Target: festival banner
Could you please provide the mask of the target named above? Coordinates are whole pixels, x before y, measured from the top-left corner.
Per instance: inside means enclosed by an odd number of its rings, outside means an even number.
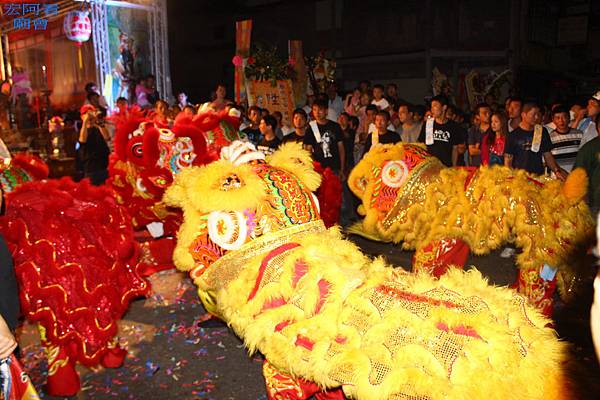
[[[125,97],[131,102],[135,101],[135,84],[142,78],[151,73],[150,28],[148,11],[143,9],[133,9],[121,7],[107,7],[107,21],[110,61],[112,73],[112,93],[104,93],[106,100],[111,107],[118,97]]]
[[[252,24],[252,20],[236,21],[236,56],[246,59],[249,55],[251,38]],[[235,66],[235,83],[234,81],[235,98],[236,104],[244,103],[247,98],[247,85],[244,72],[245,63],[241,63]]]
[[[295,79],[292,84],[293,86],[294,102],[296,107],[302,107],[305,105],[307,92],[308,79],[307,70],[304,60],[302,41],[298,40],[290,40],[288,43],[289,61],[295,72]]]
[[[249,105],[251,106],[255,105],[261,108],[265,108],[269,110],[271,114],[276,111],[282,112],[282,124],[285,126],[291,126],[292,115],[294,108],[294,100],[292,88],[292,84],[290,80],[277,80],[274,86],[271,81],[258,81],[252,80],[246,82],[246,86]]]

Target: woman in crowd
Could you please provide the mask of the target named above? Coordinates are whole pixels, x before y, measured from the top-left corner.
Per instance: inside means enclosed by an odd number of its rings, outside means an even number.
[[[155,113],[153,121],[157,128],[167,128],[171,125],[171,121],[169,119],[168,115],[169,111],[169,107],[168,103],[163,100],[158,100],[155,104]]]
[[[508,132],[507,118],[503,112],[493,112],[491,119],[491,132],[487,133],[482,139],[481,156],[481,165],[504,165],[504,151],[506,139]]]
[[[358,113],[361,107],[361,93],[358,87],[353,90],[353,93],[348,93],[345,100],[345,111],[348,115],[353,116],[358,116]]]
[[[226,88],[224,84],[218,83],[214,91],[213,100],[210,104],[210,106],[214,111],[218,112],[223,110],[230,101],[226,97]]]

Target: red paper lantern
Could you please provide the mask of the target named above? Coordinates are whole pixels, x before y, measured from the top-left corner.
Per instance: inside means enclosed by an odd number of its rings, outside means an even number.
[[[65,16],[63,28],[66,35],[69,40],[75,41],[78,46],[81,46],[81,43],[90,39],[92,29],[91,22],[88,11],[71,11]]]

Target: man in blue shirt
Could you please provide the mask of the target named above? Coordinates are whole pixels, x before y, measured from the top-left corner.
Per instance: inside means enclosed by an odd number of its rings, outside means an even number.
[[[527,103],[523,105],[519,126],[508,135],[505,150],[505,165],[513,168],[526,170],[527,172],[540,175],[544,173],[544,167],[542,158],[557,177],[562,180],[566,179],[568,173],[558,165],[551,152],[552,144],[548,131],[539,124],[541,118],[540,107],[534,103]]]

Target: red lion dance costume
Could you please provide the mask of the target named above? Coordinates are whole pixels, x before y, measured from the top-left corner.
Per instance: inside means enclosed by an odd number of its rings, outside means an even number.
[[[117,128],[115,138],[115,152],[111,159],[109,184],[113,190],[118,203],[127,208],[138,237],[142,244],[143,275],[149,275],[158,271],[172,267],[172,254],[175,242],[174,238],[182,220],[181,210],[166,207],[162,200],[163,193],[172,183],[174,178],[184,167],[204,165],[218,159],[222,148],[243,137],[239,130],[240,123],[239,112],[234,109],[217,113],[211,110],[204,111],[190,119],[183,117],[177,118],[172,128],[158,128],[137,108],[133,108],[127,116],[114,118]],[[317,171],[323,176],[323,184],[317,192],[317,197],[324,208],[322,213],[326,226],[333,226],[338,222],[342,190],[340,180],[329,170],[317,166]]]
[[[109,184],[112,188],[118,203],[127,209],[132,218],[132,223],[142,247],[143,274],[148,275],[164,269],[172,268],[172,254],[174,246],[174,238],[183,217],[179,210],[166,207],[161,200],[165,189],[172,183],[174,176],[186,167],[203,165],[217,158],[221,148],[239,137],[239,118],[234,114],[208,112],[196,116],[192,119],[183,117],[177,118],[172,128],[156,127],[138,108],[134,108],[125,116],[118,116],[114,118],[117,127],[115,137],[115,153],[111,156]]]
[[[32,157],[29,161],[21,160],[2,170],[3,183],[16,176],[22,177],[17,186],[6,192],[6,215],[0,219],[0,227],[12,253],[19,287],[22,310],[29,321],[37,323],[48,358],[47,393],[54,396],[73,396],[79,391],[80,384],[75,365],[78,361],[91,367],[100,363],[106,367],[119,367],[127,353],[118,347],[113,338],[117,332],[117,321],[125,312],[131,299],[146,294],[149,285],[137,272],[139,250],[134,240],[130,219],[126,211],[117,205],[111,192],[106,188],[93,187],[86,181],[75,183],[68,179],[25,182],[34,178],[43,178],[44,164]]]

